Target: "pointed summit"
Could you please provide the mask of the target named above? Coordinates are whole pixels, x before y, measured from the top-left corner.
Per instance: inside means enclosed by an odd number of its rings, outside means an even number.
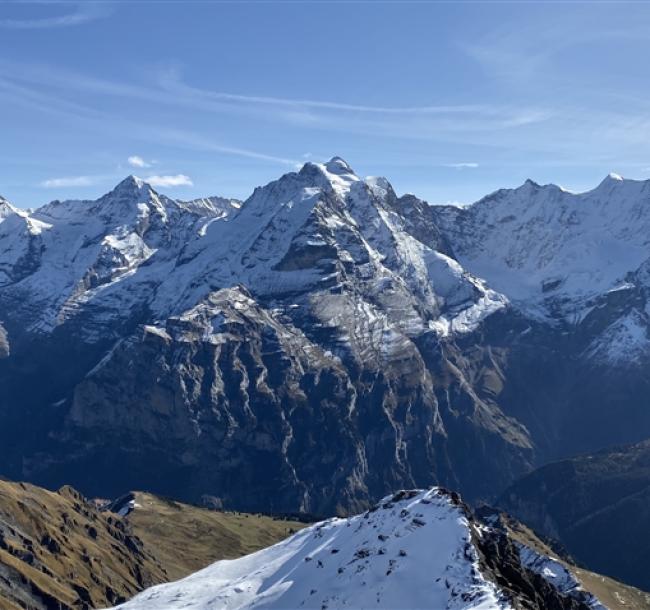
[[[566,192],[563,188],[554,183],[540,184],[528,177],[522,185],[514,189],[512,191],[526,196],[536,194],[555,194],[561,191]],[[507,193],[509,189],[502,189],[501,191],[496,192]]]
[[[610,172],[601,182],[597,188],[604,186],[612,186],[624,182],[624,178],[620,175],[616,173]]]
[[[134,214],[139,215],[144,214],[141,204],[145,204],[150,211],[156,213],[164,219],[168,218],[164,203],[167,199],[156,192],[151,185],[140,178],[130,174],[112,190],[103,196],[96,202],[103,215],[107,215],[116,219],[125,220]]]
[[[12,215],[19,213],[18,209],[11,205],[8,200],[1,196],[0,197],[0,221],[1,221]]]
[[[119,183],[109,192],[100,198],[99,200],[103,205],[109,201],[115,201],[123,203],[138,203],[147,202],[158,199],[158,195],[151,185],[135,175],[129,175]]]
[[[599,192],[603,194],[609,193],[615,189],[617,189],[623,185],[630,185],[635,183],[638,181],[624,179],[621,175],[611,172],[603,179],[593,191],[594,192]]]
[[[325,164],[325,168],[328,172],[336,175],[349,174],[354,174],[354,172],[349,164],[345,160],[338,156],[334,156]]]
[[[338,195],[344,197],[346,193],[350,190],[352,183],[359,182],[360,178],[356,175],[348,163],[341,158],[335,156],[325,163],[308,162],[304,164],[298,174],[303,179],[309,181],[311,186],[315,186],[326,189],[331,189]]]
[[[151,186],[142,179],[134,175],[129,175],[116,186],[111,192],[113,193],[128,194],[126,193],[140,194],[144,188],[149,190],[153,190]]]

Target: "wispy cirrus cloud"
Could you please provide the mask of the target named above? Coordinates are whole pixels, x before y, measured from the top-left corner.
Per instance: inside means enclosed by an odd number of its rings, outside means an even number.
[[[161,139],[167,143],[190,149],[211,152],[276,163],[288,166],[295,166],[301,162],[296,159],[288,158],[243,148],[228,146],[219,143],[210,138],[192,131],[172,128],[156,127],[152,129],[141,127],[140,132],[144,137]]]
[[[182,80],[180,71],[175,67],[157,70],[154,75],[156,86],[166,93],[165,99],[192,106],[205,111],[217,111],[256,112],[283,122],[306,127],[409,137],[424,139],[446,132],[493,131],[514,128],[544,121],[549,117],[549,111],[536,107],[512,107],[488,104],[455,104],[399,106],[385,106],[345,103],[322,100],[281,98],[265,96],[245,95],[209,90],[191,86]]]
[[[64,13],[43,16],[37,15],[27,18],[0,18],[0,28],[21,30],[59,28],[80,25],[103,18],[108,17],[112,12],[112,6],[106,3],[86,2],[29,2],[30,9],[35,13],[40,12],[42,5],[47,5],[48,11],[51,6],[68,8]],[[73,6],[72,10],[68,9],[69,4]]]
[[[44,87],[57,95],[66,97],[73,91],[89,95],[102,95],[150,102],[161,108],[167,106],[187,108],[213,114],[251,116],[263,121],[305,128],[352,133],[420,139],[439,139],[441,134],[450,134],[503,131],[542,122],[549,118],[549,110],[533,107],[474,104],[404,106],[377,106],[306,99],[297,99],[235,94],[192,87],[183,81],[177,69],[152,70],[148,74],[150,85],[120,82],[41,65],[21,64],[0,61],[0,76],[22,84],[29,83],[41,91]]]
[[[497,104],[445,106],[384,107],[252,96],[242,96],[188,87],[175,72],[161,76],[151,70],[139,81],[106,79],[55,66],[0,60],[0,93],[12,103],[26,105],[45,113],[56,113],[76,125],[84,121],[84,129],[113,134],[119,128],[134,139],[162,145],[252,159],[293,167],[301,165],[300,152],[294,156],[230,145],[216,130],[217,123],[207,118],[220,117],[229,125],[231,117],[237,115],[280,126],[383,138],[469,145],[552,155],[557,163],[559,153],[575,158],[576,150],[584,157],[584,142],[607,141],[610,152],[616,144],[626,148],[646,146],[649,121],[641,110],[623,113],[616,108],[585,111],[583,107],[555,97],[551,105],[542,106],[518,104],[507,106]],[[104,102],[108,96],[118,99],[147,102],[147,116],[138,113],[143,104],[131,104],[127,112],[117,112]],[[184,108],[205,114],[204,125],[212,127],[199,131],[177,111]],[[557,138],[549,134],[572,133],[573,138]],[[175,110],[174,121],[169,122],[167,110]],[[596,148],[592,147],[588,152],[593,162]],[[99,95],[102,104],[94,103]]]
[[[97,177],[91,176],[73,176],[69,177],[60,177],[43,180],[39,185],[46,188],[82,187],[95,185],[98,181]]]
[[[146,182],[155,187],[168,187],[189,186],[193,186],[193,182],[189,176],[182,174],[178,174],[176,175],[155,175],[144,178]]]

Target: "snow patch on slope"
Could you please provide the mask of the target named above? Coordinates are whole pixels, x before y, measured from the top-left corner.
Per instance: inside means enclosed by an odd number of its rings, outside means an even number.
[[[585,592],[580,583],[570,571],[560,562],[550,557],[538,553],[531,548],[520,543],[517,543],[520,559],[523,567],[539,575],[552,585],[555,589],[564,595],[570,597],[574,597],[583,601],[593,610],[608,610],[596,597],[589,593]]]
[[[643,356],[650,352],[650,339],[648,335],[649,320],[646,314],[633,309],[606,328],[587,349],[587,355],[595,360],[614,365],[619,365],[639,362]]]

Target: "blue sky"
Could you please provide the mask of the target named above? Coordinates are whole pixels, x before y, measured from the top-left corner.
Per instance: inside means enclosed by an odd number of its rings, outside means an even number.
[[[399,193],[412,191],[433,203],[473,201],[498,188],[518,185],[529,177],[541,183],[554,182],[578,191],[593,187],[611,170],[631,178],[650,178],[650,5],[640,2],[466,2],[240,1],[4,2],[0,2],[0,193],[22,207],[40,205],[56,198],[98,197],[130,172],[153,180],[161,191],[180,198],[216,194],[240,197],[309,159],[320,160],[339,154],[361,175],[387,175]]]

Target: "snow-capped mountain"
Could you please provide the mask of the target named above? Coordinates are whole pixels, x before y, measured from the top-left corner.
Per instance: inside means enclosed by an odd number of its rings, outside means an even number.
[[[54,484],[71,482],[91,494],[116,495],[128,488],[146,488],[191,500],[210,493],[228,507],[327,514],[361,510],[393,488],[443,484],[460,489],[470,499],[494,497],[521,474],[544,461],[650,435],[646,366],[650,364],[648,325],[650,193],[647,183],[608,178],[592,192],[577,194],[528,182],[518,189],[498,191],[467,208],[433,207],[413,195],[398,196],[386,178],[357,176],[346,162],[336,157],[326,163],[309,163],[256,190],[245,202],[214,197],[183,202],[166,197],[133,176],[96,201],[56,201],[29,213],[0,201],[0,419],[0,440],[8,445],[1,468],[10,476]]]
[[[216,198],[184,203],[175,201],[155,192],[150,185],[131,175],[109,193],[95,201],[55,201],[29,214],[9,208],[0,227],[2,243],[7,245],[0,257],[0,266],[4,272],[1,300],[27,302],[18,314],[26,330],[34,332],[49,332],[73,316],[80,307],[101,300],[101,296],[136,273],[140,267],[157,254],[158,273],[163,273],[164,264],[174,260],[192,238],[201,234],[212,220],[226,218],[238,208]],[[118,309],[144,305],[150,296],[145,292],[134,293],[130,287],[122,291],[114,306]],[[146,277],[149,290],[160,281],[160,277]],[[117,310],[112,317],[122,316]]]
[[[606,610],[596,597],[583,589],[581,583],[566,565],[508,537],[505,531],[477,520],[455,495],[440,489],[426,491],[405,491],[386,497],[364,514],[345,519],[333,519],[316,524],[271,547],[239,559],[218,562],[178,582],[152,587],[118,608],[125,610],[169,610],[192,607],[198,610],[307,609],[338,609],[491,610],[566,608]]]
[[[648,289],[641,276],[650,259],[650,182],[627,180],[611,173],[592,191],[575,194],[554,185],[541,186],[529,180],[519,188],[499,190],[467,208],[450,207],[437,209],[436,220],[454,247],[454,253],[464,267],[485,280],[490,287],[506,295],[513,304],[527,314],[547,320],[558,319],[570,325],[577,325],[612,292]]]

